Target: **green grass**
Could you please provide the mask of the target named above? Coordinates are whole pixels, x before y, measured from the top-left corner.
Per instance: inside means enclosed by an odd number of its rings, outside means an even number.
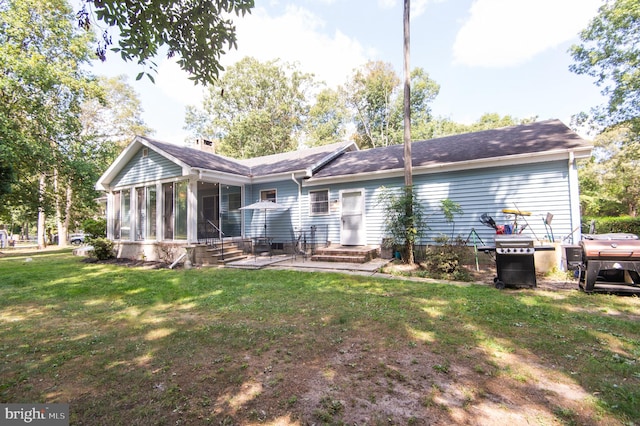
[[[524,367],[531,358],[586,390],[592,412],[624,424],[640,423],[640,305],[638,298],[587,294],[578,292],[498,291],[488,286],[455,286],[326,273],[305,273],[296,271],[211,269],[197,270],[149,270],[85,262],[66,251],[0,257],[0,402],[69,402],[72,423],[97,424],[166,424],[180,421],[192,424],[236,424],[271,421],[286,415],[293,421],[339,424],[352,408],[379,401],[419,378],[378,356],[382,353],[410,354],[410,369],[423,366],[426,352],[434,362],[424,368],[425,389],[416,404],[424,410],[433,409],[446,417],[451,409],[435,398],[446,381],[455,381],[457,366],[464,366],[483,383],[487,380],[505,380],[517,387],[533,386],[537,377]],[[314,409],[305,408],[306,399],[294,385],[316,369],[327,378],[344,369],[349,377],[320,395]],[[576,409],[550,401],[548,414],[564,424],[580,424]],[[490,391],[479,384],[477,389],[466,388],[463,410]],[[358,386],[366,381],[379,385],[381,394],[370,387],[362,401],[355,399]],[[352,354],[357,346],[359,355],[337,366],[334,359]],[[338,393],[354,392],[353,401],[338,399]],[[423,413],[414,413],[403,422],[414,423]]]

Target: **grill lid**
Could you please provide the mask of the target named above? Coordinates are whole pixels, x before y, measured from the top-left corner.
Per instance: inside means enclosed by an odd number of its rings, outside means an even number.
[[[583,239],[586,240],[638,240],[639,238],[637,235],[629,233],[607,233],[603,234],[583,234]]]
[[[579,242],[583,249],[584,256],[588,259],[630,259],[628,258],[640,259],[640,240],[635,234],[590,234]]]
[[[494,239],[496,248],[534,248],[534,240],[531,238],[526,236],[515,234],[510,235],[506,234],[504,235],[496,235]]]
[[[526,236],[516,234],[496,235],[494,239],[497,254],[526,254],[531,255],[535,252],[534,245],[534,240]]]

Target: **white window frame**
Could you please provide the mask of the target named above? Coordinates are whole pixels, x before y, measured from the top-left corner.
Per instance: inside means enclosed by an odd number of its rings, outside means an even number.
[[[260,201],[264,201],[267,200],[272,201],[275,203],[277,202],[277,189],[273,188],[274,189],[270,189],[260,190]],[[267,195],[271,193],[275,194],[274,195],[272,200]]]
[[[189,197],[190,188],[188,179],[182,179],[172,180],[174,179],[161,182],[162,201],[160,205],[162,209],[161,217],[162,219],[162,241],[188,241],[190,225],[189,224],[189,213],[191,209],[190,204],[188,201]],[[186,182],[186,191],[187,201],[185,214],[186,226],[186,231],[187,235],[183,238],[176,238],[176,229],[178,224],[177,209],[177,186]],[[169,184],[172,185],[172,224],[172,234],[170,239],[166,232],[166,208],[165,185]],[[158,235],[158,231],[156,228],[156,235]]]
[[[321,189],[309,190],[308,203],[309,201],[309,216],[325,216],[330,214],[330,191],[327,187],[327,189]],[[313,206],[321,203],[320,202],[314,201],[312,195],[316,193],[320,193],[325,191],[326,195],[326,201],[322,201],[322,203],[326,203],[326,211],[322,212],[314,212]]]

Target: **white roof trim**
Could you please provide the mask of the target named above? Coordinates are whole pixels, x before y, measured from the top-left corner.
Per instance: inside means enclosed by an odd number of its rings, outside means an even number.
[[[351,141],[351,142],[344,145],[344,146],[337,150],[328,154],[316,163],[306,169],[305,172],[307,177],[311,177],[315,171],[332,161],[349,150],[349,151],[353,150],[358,151],[359,149],[355,143],[356,142]]]
[[[182,168],[182,175],[185,176],[192,174],[191,167],[157,147],[148,142],[144,139],[136,136],[132,141],[121,153],[106,171],[102,175],[98,180],[94,188],[98,190],[108,191],[110,187],[110,184],[124,167],[134,156],[138,152],[139,148],[143,146],[156,152],[160,155],[164,157],[178,165]]]
[[[194,175],[198,176],[198,180],[212,180],[223,184],[238,185],[248,184],[252,182],[249,177],[224,172],[209,170],[210,169],[193,168],[192,170]]]

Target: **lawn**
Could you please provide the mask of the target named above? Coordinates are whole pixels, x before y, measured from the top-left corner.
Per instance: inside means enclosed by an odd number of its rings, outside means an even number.
[[[402,425],[455,424],[627,425],[640,423],[640,298],[584,294],[578,291],[498,290],[486,285],[462,286],[327,273],[272,270],[250,271],[223,269],[179,270],[132,268],[111,264],[88,263],[64,250],[0,256],[0,402],[69,403],[71,424],[99,425],[190,424],[238,425],[257,424],[301,425],[314,424]]]

